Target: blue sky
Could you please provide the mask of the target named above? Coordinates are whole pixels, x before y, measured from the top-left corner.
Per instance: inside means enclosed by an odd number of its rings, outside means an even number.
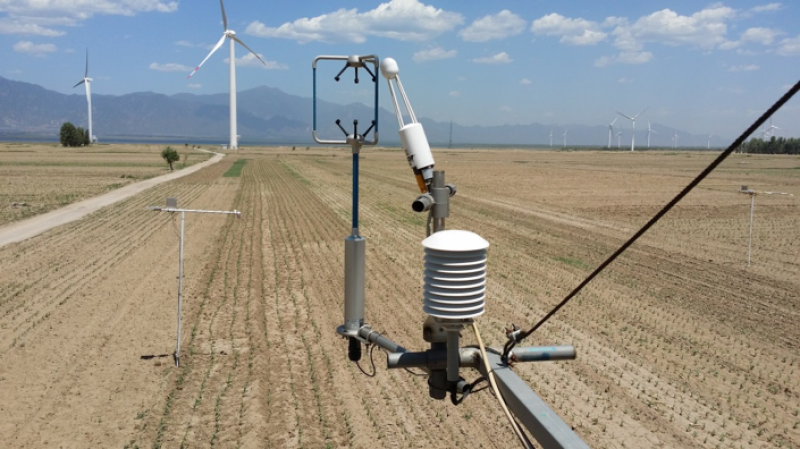
[[[631,115],[649,107],[637,123],[644,129],[648,121],[698,134],[713,134],[733,139],[800,78],[800,2],[734,1],[707,3],[692,1],[645,2],[624,0],[613,2],[532,0],[528,1],[426,0],[354,1],[325,0],[283,1],[227,0],[225,4],[229,28],[268,63],[266,68],[251,57],[237,63],[238,91],[264,85],[305,97],[311,97],[311,62],[316,55],[374,54],[398,60],[401,79],[417,115],[466,125],[489,124],[603,125],[614,119],[617,110]],[[190,81],[185,78],[222,36],[223,28],[218,0],[0,0],[0,76],[38,84],[61,93],[83,93],[71,87],[83,77],[84,52],[89,49],[93,93],[118,95],[142,91],[162,93],[219,93],[228,91],[227,46],[216,53]],[[774,117],[778,135],[800,137],[800,98],[794,99]],[[368,101],[368,91],[355,87],[347,76],[339,86],[319,92],[322,98],[337,102]],[[335,75],[339,64],[320,67],[320,76]],[[382,106],[390,108],[385,80],[381,79]],[[248,52],[237,45],[237,60]]]

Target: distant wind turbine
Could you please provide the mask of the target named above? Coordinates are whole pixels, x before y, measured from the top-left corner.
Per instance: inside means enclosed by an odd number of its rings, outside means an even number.
[[[563,136],[563,142],[564,140],[563,146],[566,147],[567,133],[567,128],[565,128]]]
[[[710,149],[710,141],[711,137],[715,136],[712,134],[710,134],[709,136],[708,134],[707,149]]]
[[[613,133],[613,126],[616,121],[619,117],[617,115],[612,122],[608,124],[608,147],[610,150],[611,146]]]
[[[772,119],[770,119],[770,125],[768,129],[767,127],[767,133],[773,135],[774,135],[774,130],[779,130],[780,128],[774,125],[773,126]]]
[[[632,136],[631,151],[633,152],[635,149],[635,122],[638,117],[648,109],[649,108],[645,108],[645,110],[643,110],[638,114],[632,117],[626,115],[618,111],[616,112],[620,115],[631,120],[632,124]]]
[[[88,77],[88,69],[89,65],[88,60],[88,48],[86,52],[86,56],[85,73],[83,79],[72,87],[74,88],[82,84],[85,84],[86,95],[88,106],[88,130],[91,142],[95,142],[96,138],[93,133],[92,116],[91,91],[90,85],[93,79]]]
[[[678,135],[677,131],[674,131],[673,142],[673,148],[677,148],[678,136]]]
[[[552,147],[553,143],[553,131],[551,128],[549,136],[550,140],[550,147]]]
[[[647,140],[648,138],[647,144],[647,148],[650,148],[650,137],[651,133],[659,134],[656,131],[651,128],[651,125],[649,121],[648,120],[648,125]]]
[[[617,136],[618,144],[618,149],[622,148],[621,147],[621,139],[623,135],[623,132],[621,131],[619,131],[616,136]]]
[[[227,20],[223,2],[224,1],[220,0],[224,32],[222,38],[213,48],[206,58],[191,72],[187,78],[191,78],[195,73],[223,44],[226,38],[230,40],[230,51],[229,62],[230,80],[229,84],[230,122],[229,149],[236,150],[238,147],[236,94],[235,57],[235,43],[239,43],[254,55],[260,61],[266,66],[266,64],[261,57],[240,40],[236,37],[236,33],[228,28]]]

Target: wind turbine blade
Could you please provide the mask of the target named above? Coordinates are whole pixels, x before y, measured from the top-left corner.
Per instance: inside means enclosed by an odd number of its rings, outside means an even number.
[[[248,50],[256,57],[266,66],[266,64],[264,60],[244,43],[236,37],[234,35],[233,39],[238,43],[245,47]]]
[[[227,31],[228,30],[227,21],[224,5],[222,0],[220,0],[220,3],[222,15],[224,29]]]
[[[211,56],[216,51],[222,46],[227,36],[228,35],[223,35],[221,39],[220,40],[206,57],[190,74],[187,78],[187,79],[192,77],[196,72]]]
[[[627,118],[631,120],[634,120],[634,118],[628,116],[618,111],[617,112],[618,114],[623,116],[623,117]]]
[[[615,117],[613,121],[611,122],[610,126],[613,127],[613,126],[618,118],[618,117],[619,116]]]
[[[633,119],[636,119],[637,118],[647,110],[650,108],[648,107],[646,108],[640,112],[640,113],[633,117]]]
[[[88,70],[89,66],[88,57],[88,48],[86,51],[86,56],[85,73],[85,77],[83,78],[88,78]]]
[[[84,83],[85,82],[85,78],[84,80],[82,80],[72,87],[74,88]]]

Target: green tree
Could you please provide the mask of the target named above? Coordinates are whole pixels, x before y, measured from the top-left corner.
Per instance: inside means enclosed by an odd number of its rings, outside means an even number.
[[[70,146],[74,147],[78,147],[83,145],[84,141],[84,129],[81,127],[77,127],[71,141],[71,145]]]
[[[60,129],[60,142],[62,146],[72,146],[72,140],[76,130],[75,126],[70,122],[65,122]]]
[[[169,164],[170,170],[173,170],[173,163],[179,161],[180,157],[177,151],[168,146],[161,153],[162,158]]]

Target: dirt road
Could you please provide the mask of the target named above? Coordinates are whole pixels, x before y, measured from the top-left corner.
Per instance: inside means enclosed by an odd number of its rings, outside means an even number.
[[[102,208],[128,198],[161,183],[188,175],[218,162],[223,158],[224,154],[210,152],[205,150],[199,150],[216,155],[209,160],[178,171],[173,171],[168,174],[125,186],[106,194],[84,200],[47,213],[0,228],[0,247],[16,242],[22,241],[40,234],[55,227],[74,221]]]

